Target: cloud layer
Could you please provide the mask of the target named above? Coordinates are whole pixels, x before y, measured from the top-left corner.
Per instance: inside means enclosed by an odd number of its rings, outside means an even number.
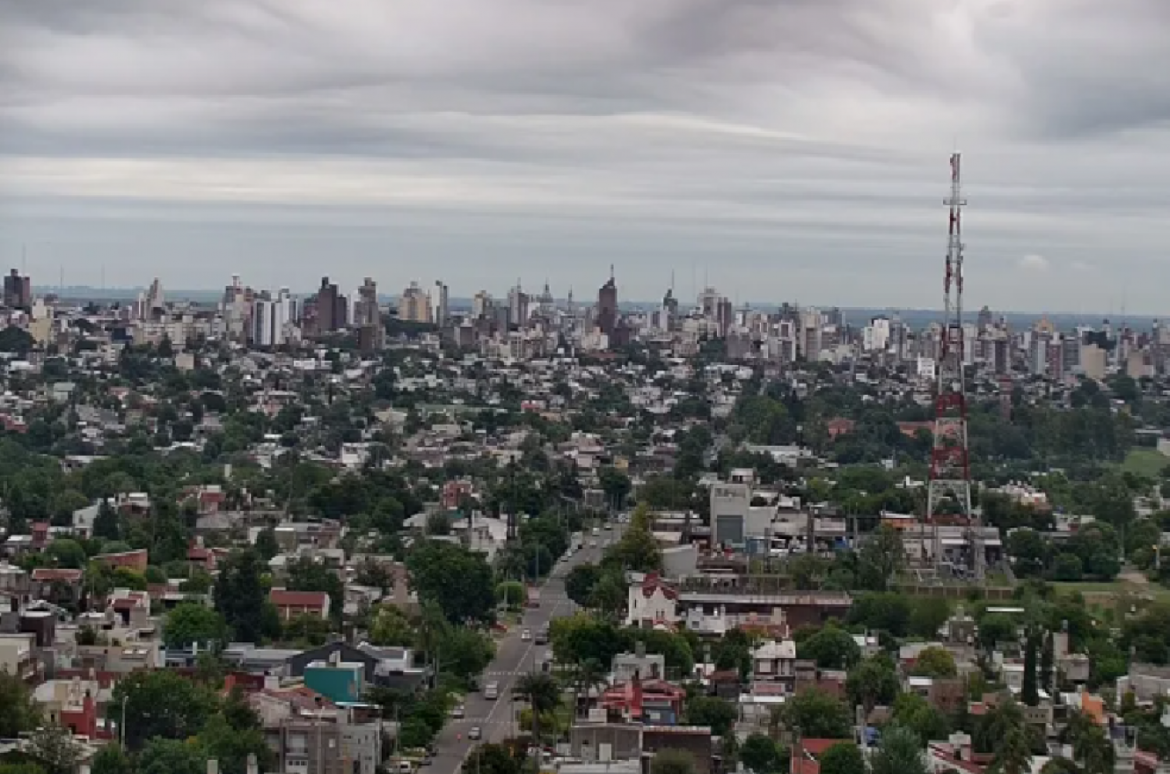
[[[586,296],[616,263],[623,297],[656,298],[671,280],[685,295],[703,278],[740,300],[883,306],[937,306],[944,244],[947,156],[956,142],[965,153],[968,307],[1103,310],[1126,291],[1130,308],[1157,313],[1170,280],[1160,217],[1170,203],[1170,45],[1170,5],[1162,0],[673,0],[395,0],[103,0],[0,0],[0,259],[12,260],[27,244],[31,270],[84,282],[143,283],[158,273],[170,287],[211,287],[236,270],[252,283],[307,287],[324,272],[349,285],[370,274],[389,290],[442,276],[458,295],[504,287],[516,276]],[[1018,281],[1047,267],[1043,288]]]

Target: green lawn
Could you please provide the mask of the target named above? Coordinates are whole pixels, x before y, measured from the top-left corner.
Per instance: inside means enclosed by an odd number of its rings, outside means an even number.
[[[1157,584],[1140,585],[1122,580],[1117,580],[1110,582],[1051,582],[1057,592],[1070,594],[1078,592],[1087,595],[1121,594],[1127,592],[1135,594],[1150,594],[1156,601],[1170,602],[1170,589]]]
[[[1164,469],[1170,465],[1170,458],[1153,449],[1145,448],[1135,448],[1130,450],[1127,456],[1121,465],[1122,469],[1140,475],[1156,479],[1160,478]]]

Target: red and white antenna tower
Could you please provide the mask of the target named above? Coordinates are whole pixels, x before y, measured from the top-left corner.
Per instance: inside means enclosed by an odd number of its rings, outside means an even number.
[[[983,551],[975,539],[977,532],[972,506],[964,370],[964,331],[962,325],[964,244],[962,240],[962,209],[966,204],[961,188],[961,153],[955,152],[950,156],[951,176],[951,196],[943,202],[949,209],[949,235],[945,266],[944,289],[944,320],[938,359],[933,444],[931,454],[926,519],[934,532],[934,561],[941,564],[943,554],[938,528],[941,523],[961,524],[969,527],[968,544],[970,566],[978,579],[983,575]]]

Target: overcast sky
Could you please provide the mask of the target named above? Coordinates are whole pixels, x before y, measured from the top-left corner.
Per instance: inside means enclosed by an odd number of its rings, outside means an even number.
[[[312,288],[324,273],[348,287],[371,275],[386,293],[443,278],[456,296],[503,290],[519,277],[527,288],[592,297],[614,263],[622,298],[657,299],[671,282],[688,299],[705,279],[733,299],[849,306],[939,307],[951,150],[964,152],[968,306],[1020,310],[1165,312],[1170,271],[1170,0],[0,0],[0,263],[18,266],[23,244],[35,282],[99,285],[145,285],[156,275],[170,288],[214,288],[237,272],[254,287]]]

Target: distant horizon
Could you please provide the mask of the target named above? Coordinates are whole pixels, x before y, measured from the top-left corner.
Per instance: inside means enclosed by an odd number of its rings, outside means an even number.
[[[1140,311],[1104,311],[1096,310],[1082,311],[1060,310],[1001,310],[987,305],[993,315],[1007,317],[1048,317],[1092,319],[1098,322],[1124,320],[1156,321],[1170,316]],[[789,303],[800,308],[813,308],[823,311],[839,309],[845,312],[863,312],[872,314],[911,314],[915,315],[942,314],[942,308],[874,305],[862,306],[836,304],[802,303],[794,300],[774,301],[755,300],[737,303],[735,308],[765,309]],[[36,295],[55,294],[71,299],[71,292],[80,293],[80,300],[101,300],[105,301],[132,300],[135,295],[148,289],[146,285],[99,287],[84,285],[47,286],[33,284]],[[223,290],[214,288],[201,289],[197,288],[169,289],[163,284],[164,299],[205,302],[219,296]],[[619,307],[657,307],[661,301],[635,300],[619,300]],[[457,306],[470,305],[473,296],[451,295],[448,303]],[[964,319],[975,319],[984,304],[965,306]],[[379,301],[393,301],[399,299],[400,294],[379,293]],[[311,297],[316,291],[297,291],[290,288],[290,292],[296,297]],[[554,295],[554,301],[565,302],[567,297]],[[493,294],[493,298],[506,298],[506,294]],[[575,303],[585,304],[584,299],[575,299]]]

